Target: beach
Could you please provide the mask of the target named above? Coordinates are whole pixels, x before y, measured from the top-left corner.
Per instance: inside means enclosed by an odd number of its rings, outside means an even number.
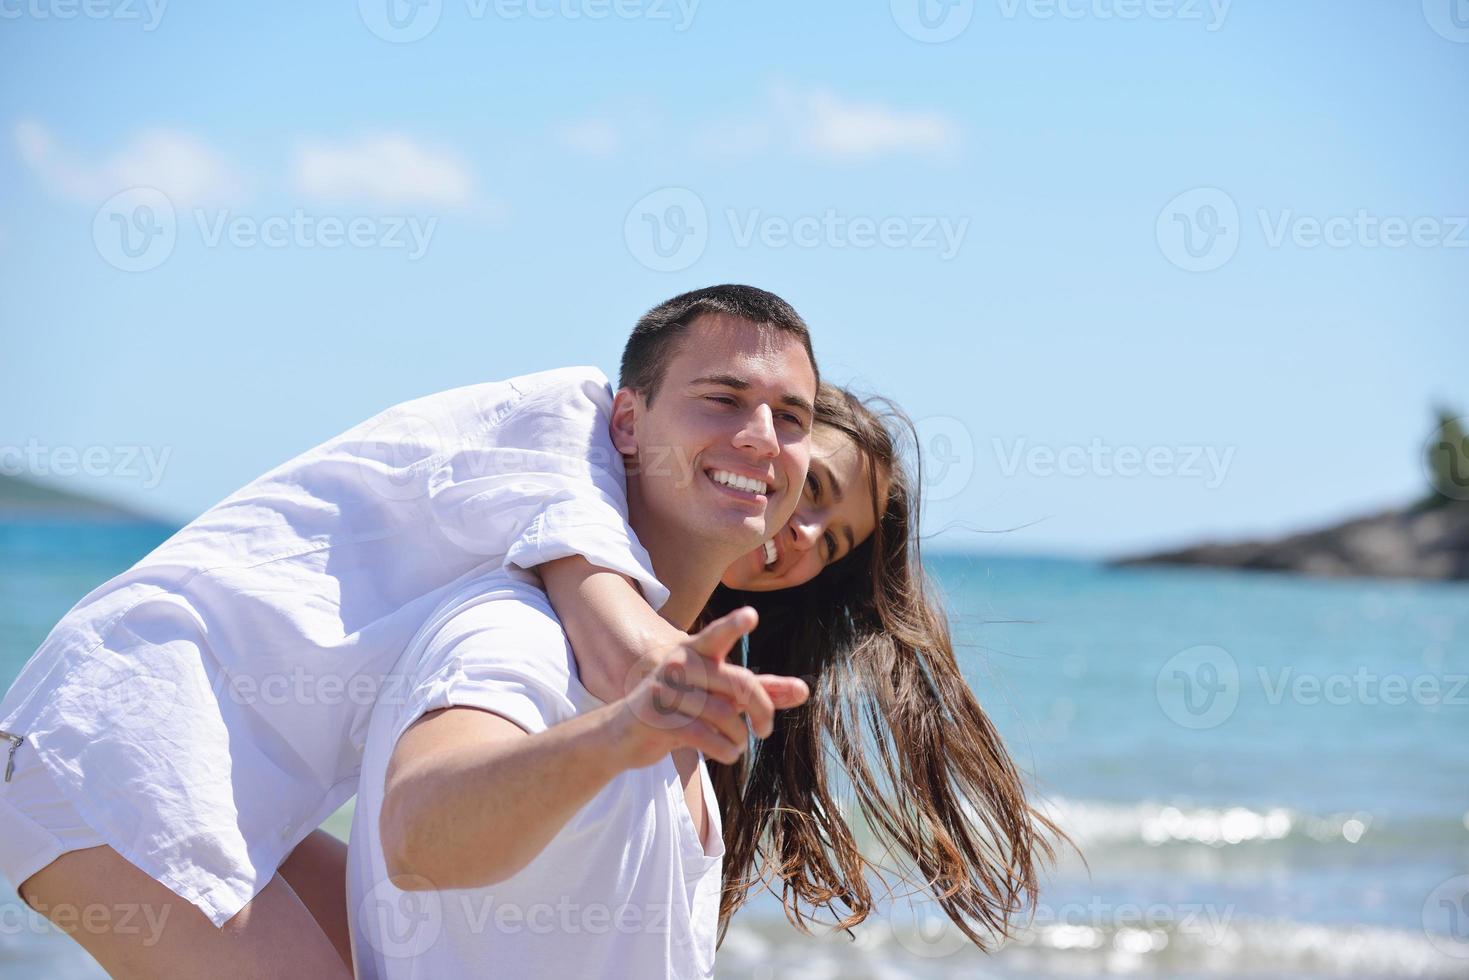
[[[951,612],[963,671],[1031,779],[1036,797],[1078,844],[1086,866],[1069,850],[1047,878],[1028,924],[993,954],[981,954],[923,900],[895,900],[853,933],[806,937],[793,931],[770,895],[757,896],[739,913],[719,954],[720,977],[1453,977],[1469,976],[1469,921],[1456,917],[1469,883],[1469,756],[1462,748],[1469,718],[1469,588],[1461,584],[1356,579],[1329,580],[1199,569],[1121,568],[1071,560],[946,554],[927,559]],[[0,524],[0,677],[6,684],[72,602],[160,542],[166,528],[33,521]],[[7,892],[0,900],[0,977],[100,977],[84,954]],[[345,809],[327,827],[345,836],[349,817]]]

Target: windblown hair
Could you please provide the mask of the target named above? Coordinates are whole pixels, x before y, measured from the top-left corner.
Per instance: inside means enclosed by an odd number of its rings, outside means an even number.
[[[773,293],[748,285],[724,284],[683,293],[659,304],[640,318],[626,343],[620,364],[619,387],[631,388],[643,395],[649,405],[653,403],[668,363],[677,351],[680,338],[694,321],[704,315],[722,314],[789,334],[802,344],[820,381],[807,325],[791,305]]]
[[[779,714],[774,732],[732,766],[709,763],[722,814],[726,855],[720,918],[721,943],[731,918],[758,882],[778,893],[790,922],[804,932],[821,906],[835,915],[834,925],[844,929],[861,922],[875,909],[869,873],[883,881],[881,859],[859,841],[838,798],[847,782],[856,813],[881,847],[910,863],[952,922],[983,950],[1009,935],[1011,917],[1037,901],[1039,866],[1056,858],[1048,834],[1065,840],[1058,828],[1029,802],[1020,772],[957,666],[946,615],[933,597],[921,563],[917,525],[918,487],[899,455],[895,430],[915,435],[911,421],[891,402],[876,398],[882,417],[839,387],[822,384],[817,401],[817,422],[847,434],[865,455],[875,509],[880,473],[890,481],[887,500],[868,539],[803,586],[769,593],[718,589],[706,610],[707,620],[745,604],[757,608],[761,621],[749,637],[749,669],[804,677],[812,690],[807,703]]]

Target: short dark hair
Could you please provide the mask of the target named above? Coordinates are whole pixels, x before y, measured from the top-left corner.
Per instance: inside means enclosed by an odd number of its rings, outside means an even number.
[[[696,319],[707,314],[723,314],[761,326],[782,331],[796,338],[806,351],[819,385],[820,379],[807,325],[791,305],[775,294],[749,285],[723,284],[683,293],[655,306],[639,319],[624,349],[620,366],[619,386],[639,392],[651,404],[664,377],[667,365],[677,351],[679,338]]]

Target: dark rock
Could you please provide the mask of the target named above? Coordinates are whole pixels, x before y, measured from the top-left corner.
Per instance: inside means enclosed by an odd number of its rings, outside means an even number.
[[[1469,580],[1469,502],[1454,500],[1433,507],[1391,510],[1350,520],[1340,524],[1272,540],[1204,544],[1171,551],[1120,559],[1114,565],[1193,565],[1297,573],[1320,576],[1369,576],[1442,580]]]

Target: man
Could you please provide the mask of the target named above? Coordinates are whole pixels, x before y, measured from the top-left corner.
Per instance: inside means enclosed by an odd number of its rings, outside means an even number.
[[[735,638],[754,627],[754,612],[743,609],[709,626],[614,703],[600,702],[579,683],[576,657],[533,572],[496,569],[462,587],[440,605],[396,667],[403,697],[379,700],[369,725],[349,863],[348,900],[356,968],[362,977],[495,976],[706,976],[712,974],[721,877],[721,828],[700,753],[732,763],[746,748],[746,720],[762,738],[773,726],[773,703],[752,674],[723,660]],[[771,537],[795,507],[805,478],[817,378],[804,326],[794,312],[752,320],[723,313],[660,317],[655,309],[630,339],[612,411],[611,438],[626,464],[629,521],[668,597],[649,596],[673,626],[690,629],[730,563]]]

